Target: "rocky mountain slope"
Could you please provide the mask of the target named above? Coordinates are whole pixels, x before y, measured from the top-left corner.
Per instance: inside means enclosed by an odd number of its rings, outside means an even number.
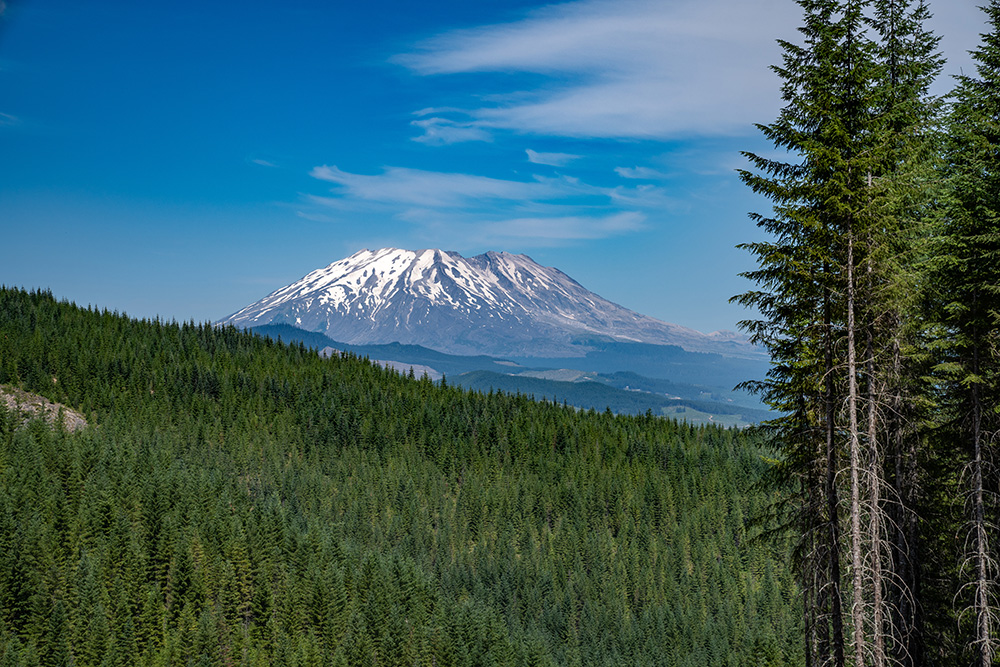
[[[62,426],[68,431],[77,431],[87,427],[88,423],[82,414],[61,404],[52,402],[42,396],[24,391],[8,385],[0,385],[0,405],[10,411],[14,419],[15,424],[21,424],[28,420],[40,418],[49,423],[54,424],[62,420]]]
[[[602,298],[557,269],[540,265],[525,255],[491,252],[468,258],[457,253],[433,249],[415,251],[385,248],[376,251],[364,250],[316,271],[221,320],[220,324],[253,327],[270,324],[287,324],[351,344],[403,343],[420,345],[452,354],[475,354],[562,357],[586,355],[588,341],[611,341],[677,345],[689,351],[710,352],[754,359],[762,354],[734,332],[704,333],[642,315]]]

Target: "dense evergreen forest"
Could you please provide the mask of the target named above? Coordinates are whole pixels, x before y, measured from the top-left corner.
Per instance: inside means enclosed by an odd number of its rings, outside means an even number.
[[[630,417],[574,410],[516,395],[476,393],[394,373],[351,355],[326,359],[300,345],[286,345],[231,328],[145,321],[58,301],[49,292],[2,289],[0,293],[0,384],[30,391],[84,412],[91,426],[73,433],[0,410],[0,665],[688,665],[802,664],[801,599],[785,544],[755,538],[751,523],[776,497],[754,485],[774,462],[750,437],[716,427],[694,427],[651,416]]]
[[[777,514],[797,537],[797,577],[803,591],[807,665],[944,665],[990,667],[1000,647],[1000,557],[997,441],[1000,436],[1000,1],[985,3],[982,42],[972,53],[978,70],[958,77],[951,95],[937,100],[928,92],[942,65],[936,36],[925,26],[930,13],[924,0],[798,0],[804,16],[798,42],[782,41],[784,61],[774,68],[782,81],[783,108],[775,122],[758,127],[777,149],[777,157],[752,154],[743,181],[774,204],[770,212],[751,216],[767,233],[767,241],[745,244],[759,262],[747,275],[758,287],[736,299],[759,310],[761,317],[744,325],[773,355],[767,379],[753,385],[781,415],[766,428],[781,453],[778,479],[789,493]]]
[[[145,321],[58,301],[46,292],[0,289],[0,382],[82,410],[92,425],[76,434],[0,410],[0,664],[744,665],[992,667],[1000,648],[1000,149],[1000,0],[987,2],[976,70],[957,78],[952,94],[940,100],[929,93],[942,65],[925,0],[797,0],[803,17],[799,35],[781,41],[782,110],[772,123],[757,126],[777,151],[751,154],[742,180],[774,206],[753,216],[766,240],[745,244],[758,265],[746,275],[756,286],[736,299],[761,314],[744,327],[772,356],[768,377],[748,385],[764,397],[776,416],[751,433],[599,411],[581,412],[519,395],[473,392],[395,373],[348,354],[325,360],[301,345],[286,345],[229,328]]]

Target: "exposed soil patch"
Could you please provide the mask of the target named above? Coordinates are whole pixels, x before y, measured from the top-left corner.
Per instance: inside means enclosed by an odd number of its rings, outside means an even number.
[[[15,414],[16,420],[19,414],[24,421],[37,418],[41,418],[51,424],[55,424],[61,415],[63,426],[70,432],[80,431],[89,425],[82,414],[59,403],[54,403],[43,397],[6,385],[0,385],[0,403]]]

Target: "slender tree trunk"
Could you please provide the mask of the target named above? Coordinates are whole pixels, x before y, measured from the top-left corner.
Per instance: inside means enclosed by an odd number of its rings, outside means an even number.
[[[973,487],[974,541],[976,569],[975,599],[974,604],[976,616],[976,645],[980,667],[991,667],[992,663],[992,611],[990,607],[988,573],[987,567],[989,550],[986,532],[982,466],[982,451],[981,420],[978,391],[974,384],[972,392],[974,403],[974,429]]]
[[[896,498],[891,515],[892,535],[890,549],[893,576],[888,586],[892,591],[890,608],[892,618],[891,625],[893,633],[893,662],[901,667],[912,667],[923,664],[917,604],[918,593],[918,525],[915,511],[917,483],[916,438],[903,432],[907,417],[904,413],[902,349],[897,337],[892,346],[892,375],[895,385],[891,391],[887,437],[890,441],[894,473],[894,491]]]
[[[851,613],[855,667],[863,667],[865,652],[863,574],[861,514],[860,461],[860,438],[858,420],[858,394],[856,344],[854,246],[853,226],[849,221],[847,232],[846,300],[847,318],[846,332],[847,340],[847,358],[848,392],[847,400],[848,420],[850,492],[850,547],[852,574],[852,598]]]
[[[805,652],[805,667],[813,667],[813,659],[816,649],[816,624],[814,619],[816,607],[815,544],[813,531],[809,530],[806,538],[809,544],[807,548],[808,557],[804,567],[802,598],[803,608]]]
[[[885,667],[885,623],[883,569],[883,557],[885,550],[883,536],[884,529],[883,504],[881,496],[883,481],[882,449],[879,444],[879,414],[885,378],[876,376],[877,368],[875,350],[875,328],[877,320],[870,310],[866,317],[865,363],[866,367],[867,433],[868,444],[867,461],[867,481],[869,493],[869,518],[868,535],[871,563],[871,580],[873,604],[872,617],[872,667]],[[866,259],[866,286],[870,306],[872,301],[870,296],[874,287],[874,271],[871,256]],[[872,173],[868,172],[868,188],[872,187]],[[875,244],[869,237],[868,243],[870,248]]]
[[[830,611],[831,640],[835,667],[843,667],[845,663],[845,655],[841,587],[839,500],[836,482],[836,473],[839,466],[839,458],[837,454],[835,413],[836,405],[834,373],[832,311],[830,293],[828,288],[824,294],[824,321],[826,333],[825,350],[825,373],[826,463],[826,475],[825,492],[827,503],[827,544],[828,582],[825,587],[831,600]]]
[[[858,379],[856,308],[857,294],[857,279],[855,261],[857,221],[851,212],[846,219],[846,304],[848,445],[850,488],[850,504],[849,508],[852,593],[851,615],[854,656],[854,667],[865,667],[865,644],[861,509],[861,449],[858,415],[859,392]],[[859,109],[861,89],[855,89],[855,72],[861,63],[854,60],[857,55],[854,45],[858,25],[854,18],[848,23],[845,38],[845,69],[844,96],[851,108],[843,117],[846,122],[845,130],[848,136],[847,153],[847,184],[853,192],[852,164],[862,121]],[[844,7],[845,15],[854,15],[859,6],[857,0],[849,0]],[[849,206],[857,204],[849,193],[842,203]]]
[[[868,420],[867,428],[868,448],[867,474],[869,487],[869,539],[872,562],[871,577],[873,604],[873,646],[872,663],[874,667],[885,667],[885,639],[884,630],[885,622],[883,592],[883,524],[881,491],[882,479],[881,452],[878,442],[878,395],[875,375],[876,367],[874,356],[873,331],[868,326],[866,347]]]
[[[974,612],[976,617],[975,646],[979,667],[991,667],[993,654],[992,619],[993,611],[991,607],[988,573],[989,548],[986,528],[983,471],[982,438],[982,401],[980,395],[978,378],[980,373],[979,344],[978,338],[973,336],[973,373],[977,379],[971,385],[973,458],[972,466],[973,523],[976,577],[974,592]]]

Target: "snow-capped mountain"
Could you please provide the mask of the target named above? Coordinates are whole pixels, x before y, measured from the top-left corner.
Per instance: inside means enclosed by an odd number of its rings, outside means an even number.
[[[349,344],[403,343],[420,345],[452,354],[484,354],[496,356],[578,356],[587,351],[580,343],[589,339],[676,345],[690,351],[719,353],[732,356],[755,357],[761,354],[738,335],[727,331],[707,334],[638,314],[592,293],[556,268],[541,266],[525,255],[491,252],[468,258],[453,252],[431,249],[414,251],[386,248],[374,251],[364,250],[320,269],[221,320],[219,324],[232,324],[242,328],[274,324],[289,324]]]

